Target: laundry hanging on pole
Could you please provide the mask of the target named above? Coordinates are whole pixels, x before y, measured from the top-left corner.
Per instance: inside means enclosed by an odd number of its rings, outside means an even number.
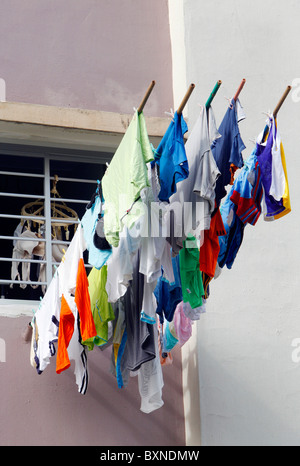
[[[129,390],[131,376],[136,375],[141,402],[140,411],[150,413],[163,407],[163,367],[173,363],[172,351],[176,346],[184,346],[192,336],[193,323],[206,313],[211,291],[212,280],[219,277],[223,268],[232,268],[245,238],[246,225],[255,226],[263,212],[266,220],[278,220],[291,212],[291,206],[285,154],[277,125],[277,114],[288,94],[287,90],[269,119],[264,131],[258,136],[255,148],[245,162],[241,153],[246,149],[240,133],[238,111],[240,107],[239,96],[245,84],[243,79],[218,130],[211,104],[222,82],[217,82],[206,104],[201,109],[194,127],[184,142],[187,126],[182,116],[182,112],[195,86],[191,85],[156,150],[151,146],[142,112],[155,84],[151,83],[122,140],[103,178],[91,200],[76,232],[32,320],[32,348],[30,360],[38,374],[42,374],[56,354],[56,370],[58,374],[70,368],[71,360],[75,361],[74,374],[79,393],[85,395],[88,390],[88,354],[96,347],[111,351],[111,372],[119,389]],[[91,270],[87,272],[84,256],[85,250]],[[95,242],[97,225],[98,237]]]

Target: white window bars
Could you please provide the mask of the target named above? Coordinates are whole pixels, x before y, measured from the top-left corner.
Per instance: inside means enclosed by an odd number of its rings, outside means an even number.
[[[17,213],[0,212],[0,219],[14,219],[22,221],[39,221],[43,223],[44,227],[43,237],[38,239],[39,242],[45,243],[45,258],[38,260],[31,258],[26,258],[0,257],[0,271],[2,262],[10,262],[11,264],[15,261],[23,264],[45,264],[45,280],[40,282],[29,280],[13,280],[7,277],[0,276],[0,285],[11,285],[15,284],[22,285],[48,286],[52,280],[53,272],[53,266],[60,264],[52,259],[52,246],[56,244],[59,245],[69,245],[70,241],[63,240],[52,238],[52,226],[58,220],[51,216],[51,201],[53,201],[53,197],[51,197],[51,182],[56,178],[50,175],[50,166],[51,156],[43,155],[43,174],[31,173],[26,173],[1,170],[0,177],[4,176],[23,177],[43,179],[43,195],[19,193],[11,193],[3,191],[0,192],[0,198],[22,198],[30,200],[39,200],[43,201],[44,207],[44,215],[24,215]],[[91,185],[97,183],[96,179],[92,180],[90,179],[68,178],[59,178],[59,182],[84,183]],[[67,198],[58,197],[54,201],[73,204],[88,204],[90,200]],[[13,241],[20,239],[23,241],[32,241],[32,238],[13,236],[11,234],[4,234],[0,235],[0,240]],[[79,220],[63,218],[65,224],[75,225],[81,223]],[[82,162],[82,159],[77,161]],[[71,163],[66,161],[66,164]]]

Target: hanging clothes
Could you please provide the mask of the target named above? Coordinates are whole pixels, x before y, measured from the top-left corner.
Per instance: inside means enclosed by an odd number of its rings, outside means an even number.
[[[158,315],[162,325],[165,319],[170,322],[173,320],[174,313],[178,304],[182,301],[182,291],[180,275],[179,256],[176,257],[172,258],[173,273],[175,278],[174,282],[170,283],[163,275],[163,270],[161,276],[158,280],[157,285],[154,291],[157,303],[157,307],[156,312]]]
[[[210,229],[204,231],[204,239],[203,243],[200,248],[200,256],[199,260],[200,268],[201,272],[210,278],[214,278],[219,254],[220,250],[219,237],[226,235],[226,231],[223,222],[221,214],[219,208],[216,208],[212,216],[211,220]],[[206,289],[208,284],[208,280],[206,280]]]
[[[159,200],[167,203],[171,195],[175,193],[177,189],[176,184],[185,179],[189,176],[189,167],[185,150],[184,135],[188,130],[187,125],[182,115],[178,115],[176,111],[174,116],[165,134],[156,150],[154,150],[155,162],[159,168],[160,191],[158,195]]]
[[[163,349],[165,353],[170,353],[178,343],[178,339],[173,322],[174,321],[170,322],[166,321],[164,325],[163,345]]]
[[[124,223],[129,229],[141,215],[139,208],[141,201],[139,198],[142,189],[150,186],[148,178],[147,163],[153,160],[153,154],[149,139],[147,132],[145,120],[143,113],[136,112],[119,146],[102,179],[103,196],[105,201],[104,222],[104,228],[106,239],[112,246],[117,247],[119,243],[119,234],[123,229]]]
[[[236,214],[242,221],[245,225],[248,223],[255,226],[261,214],[262,210],[261,206],[263,194],[263,190],[260,165],[258,164],[257,151],[255,148],[245,164],[244,168],[237,179],[232,189],[232,193],[230,197],[231,201],[237,206]]]
[[[58,343],[58,348],[56,362],[56,371],[59,375],[63,371],[69,368],[71,364],[68,353],[68,347],[74,332],[75,317],[68,304],[63,294],[62,299],[61,306],[59,326]]]
[[[216,187],[215,189],[217,206],[220,206],[221,201],[226,195],[226,186],[230,185],[232,177],[231,170],[232,166],[239,168],[243,167],[242,151],[246,148],[241,137],[238,124],[237,105],[235,101],[233,100],[226,113],[220,126],[218,131],[222,137],[214,141],[211,148],[214,158],[221,174],[216,183]]]
[[[41,301],[39,308],[33,319],[33,333],[36,370],[40,375],[50,362],[50,358],[56,354],[54,342],[58,342],[57,359],[57,372],[60,373],[70,367],[70,361],[75,360],[74,374],[79,393],[85,394],[88,386],[88,374],[86,348],[81,341],[95,337],[97,334],[91,310],[90,298],[88,290],[88,282],[83,261],[83,252],[86,248],[83,233],[83,228],[79,226],[61,263],[57,269],[45,295]]]
[[[144,275],[139,272],[139,252],[137,252],[133,259],[133,277],[124,297],[125,318],[127,337],[126,347],[127,357],[127,369],[134,372],[139,370],[142,364],[156,357],[155,341],[153,326],[141,320],[141,314],[143,302],[144,282]]]
[[[192,309],[202,306],[203,302],[204,291],[201,272],[199,266],[199,250],[196,239],[189,235],[184,242],[184,246],[179,255],[180,261],[180,274],[182,286],[182,291],[183,301],[190,303]]]
[[[150,225],[149,232],[153,239],[153,252],[155,259],[160,261],[164,273],[164,277],[172,284],[175,280],[173,271],[171,250],[170,245],[166,238],[168,225],[167,207],[166,203],[160,201],[158,196],[160,188],[157,164],[148,164],[148,173],[152,191],[152,198],[150,208]],[[146,281],[150,281],[148,277]]]
[[[108,260],[112,253],[111,247],[110,249],[101,250],[95,246],[94,240],[96,229],[102,209],[102,203],[100,195],[96,195],[93,201],[89,204],[83,217],[82,216],[81,224],[83,228],[86,245],[88,252],[88,260],[89,264],[98,269],[101,269],[102,266],[107,263],[107,259]]]
[[[220,173],[211,151],[211,144],[221,136],[217,130],[215,118],[212,108],[207,109],[203,107],[185,145],[187,158],[190,169],[189,177],[178,184],[176,193],[170,199],[169,211],[170,233],[169,241],[174,255],[178,254],[180,250],[183,246],[183,242],[190,233],[198,239],[202,230],[209,230],[210,226],[211,215],[215,206],[215,192],[216,182]]]
[[[226,236],[219,236],[220,247],[220,251],[218,259],[218,265],[222,268],[226,265],[228,269],[231,269],[243,241],[245,227],[248,223],[254,226],[257,222],[261,213],[261,204],[263,192],[259,163],[257,163],[256,148],[255,148],[235,182],[221,207],[221,213],[223,222],[226,232]]]
[[[268,125],[264,132],[258,137],[257,144],[257,157],[261,172],[262,181],[264,188],[264,200],[266,208],[264,216],[266,220],[276,220],[286,215],[291,212],[291,206],[289,192],[289,188],[284,149],[277,127],[277,121],[272,117],[268,120]]]
[[[74,298],[68,296],[68,303],[63,294],[61,302],[61,306],[58,337],[58,347],[56,359],[56,371],[58,375],[69,368],[73,359],[75,363],[74,374],[79,393],[85,395],[88,387],[88,378],[87,357],[85,348],[80,341],[80,323],[79,314],[75,304]]]
[[[184,311],[184,303],[182,302],[180,303],[179,303],[175,311],[173,322],[174,322],[174,327],[176,335],[178,339],[179,344],[181,347],[185,345],[192,335],[192,331],[193,321],[189,318],[186,315]]]
[[[126,349],[127,335],[125,318],[125,314],[124,297],[121,297],[113,306],[113,310],[115,315],[115,319],[113,322],[113,344],[111,360],[111,371],[112,375],[116,377],[117,383],[119,388],[127,387],[129,381],[130,373],[127,367],[127,354]]]
[[[156,410],[161,408],[164,404],[162,397],[162,391],[164,384],[162,369],[160,361],[157,326],[155,324],[154,331],[155,358],[144,363],[138,372],[138,382],[139,392],[141,399],[141,403],[140,410],[145,413],[149,414]]]
[[[39,307],[32,320],[33,334],[34,364],[38,374],[42,374],[43,372],[50,363],[50,359],[56,354],[56,350],[54,344],[58,339],[58,328],[61,306],[61,302],[59,292],[59,280],[58,271],[56,271],[52,280],[43,298],[40,302]]]
[[[100,270],[93,268],[88,275],[89,291],[92,313],[97,333],[97,336],[83,341],[82,343],[87,346],[90,351],[94,349],[94,345],[99,346],[105,345],[108,341],[108,337],[109,329],[108,324],[115,319],[115,317],[112,306],[108,301],[107,293],[105,288],[107,279],[107,265],[104,265]]]
[[[72,321],[70,310],[74,315],[73,326],[73,335],[67,348],[67,352],[69,359],[75,361],[75,366],[74,373],[79,393],[85,395],[88,387],[88,373],[86,348],[81,342],[97,336],[96,329],[91,310],[91,305],[88,287],[88,281],[83,260],[83,253],[86,249],[86,245],[82,226],[80,225],[75,234],[61,264],[57,270],[59,278],[59,284],[60,288],[59,293],[61,300],[61,312],[59,320],[59,334],[63,330],[60,326],[60,319],[67,313],[69,332]],[[60,373],[68,368],[68,366],[57,366],[57,372]],[[69,312],[66,308],[66,302],[69,308]]]
[[[108,297],[108,302],[112,303],[116,303],[120,298],[124,296],[126,292],[133,275],[133,268],[132,259],[134,255],[138,250],[140,246],[141,238],[130,233],[127,227],[124,227],[119,237],[119,243],[118,247],[112,247],[112,254],[107,263],[107,275],[106,290]]]

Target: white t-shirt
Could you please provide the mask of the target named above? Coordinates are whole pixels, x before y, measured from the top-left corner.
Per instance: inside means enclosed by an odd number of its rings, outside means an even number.
[[[56,342],[58,337],[58,326],[60,315],[61,302],[59,295],[59,278],[57,270],[46,292],[34,317],[36,327],[33,325],[34,331],[37,329],[38,334],[33,336],[36,341],[36,347],[34,348],[36,367],[38,372],[40,373],[44,371],[50,362],[50,358],[54,355],[53,348],[53,342]]]

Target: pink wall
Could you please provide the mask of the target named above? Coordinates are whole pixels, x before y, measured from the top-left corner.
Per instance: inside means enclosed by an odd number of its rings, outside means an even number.
[[[138,106],[150,82],[155,79],[157,84],[145,108],[145,115],[162,117],[173,106],[171,49],[170,42],[167,0],[55,0],[48,1],[31,0],[1,0],[0,31],[0,77],[6,80],[7,100],[20,102],[67,107],[75,107],[133,114],[133,108]],[[88,392],[85,396],[79,395],[72,370],[60,375],[55,374],[55,360],[40,377],[30,365],[29,358],[30,346],[22,340],[21,334],[29,318],[0,318],[0,338],[6,341],[6,363],[0,362],[0,445],[185,445],[180,352],[175,352],[174,365],[163,369],[165,384],[163,392],[165,404],[163,408],[149,415],[139,412],[140,400],[136,379],[131,379],[128,389],[118,390],[116,380],[109,373],[111,349],[103,353],[98,349],[89,354],[90,381]]]
[[[0,31],[0,58],[1,66],[0,77],[6,80],[7,101],[14,101],[68,107],[84,108],[132,114],[134,106],[138,106],[150,82],[154,79],[158,82],[144,112],[150,116],[161,116],[173,106],[171,56],[167,0],[63,0],[40,1],[36,0],[1,0]]]
[[[6,362],[0,362],[0,446],[42,445],[127,446],[166,446],[185,445],[184,424],[180,354],[176,351],[173,366],[163,367],[165,386],[163,390],[164,407],[148,415],[144,414],[139,410],[140,402],[136,378],[131,379],[127,389],[118,389],[115,379],[109,372],[111,349],[101,352],[98,348],[88,354],[89,368],[89,387],[86,395],[80,395],[77,391],[72,367],[58,376],[55,371],[55,356],[43,375],[38,375],[30,364],[30,344],[23,342],[22,333],[28,322],[28,318],[10,318],[0,317],[0,337],[6,341]]]

